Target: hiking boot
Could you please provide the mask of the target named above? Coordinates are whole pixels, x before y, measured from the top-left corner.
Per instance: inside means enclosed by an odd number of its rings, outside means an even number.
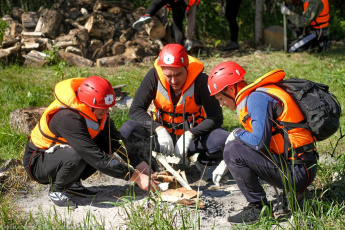
[[[133,23],[132,27],[135,29],[139,29],[142,25],[149,23],[153,20],[152,19],[149,14],[146,14],[142,16],[137,21]]]
[[[228,217],[227,220],[230,223],[251,223],[253,224],[259,221],[261,212],[263,207],[260,201],[255,203],[249,203],[249,205],[248,206],[243,208],[243,210],[239,213],[233,216]],[[263,212],[263,216],[265,216],[268,214],[265,212]]]
[[[221,49],[224,51],[228,51],[232,50],[239,49],[239,44],[236,42],[231,42],[226,45],[226,46]]]
[[[77,208],[76,207],[75,203],[70,199],[68,197],[65,192],[51,192],[49,189],[48,196],[49,198],[54,204],[55,205],[59,207],[67,207],[73,209]]]
[[[97,192],[92,191],[83,186],[81,182],[77,181],[72,186],[67,189],[66,190],[67,193],[72,194],[77,196],[86,197],[95,197],[97,194]]]

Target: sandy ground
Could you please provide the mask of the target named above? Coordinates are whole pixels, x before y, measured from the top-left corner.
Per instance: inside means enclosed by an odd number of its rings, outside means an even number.
[[[19,194],[16,204],[23,212],[30,212],[34,215],[41,214],[53,216],[58,215],[69,223],[83,223],[89,217],[96,217],[92,221],[97,220],[98,223],[103,223],[105,229],[127,229],[126,224],[126,216],[123,208],[101,202],[117,202],[119,198],[126,195],[126,190],[130,188],[134,189],[137,200],[143,200],[148,194],[137,187],[123,180],[114,178],[99,173],[82,182],[84,185],[92,190],[100,192],[96,198],[84,198],[70,195],[71,199],[78,204],[77,208],[72,211],[65,208],[57,208],[55,213],[54,206],[47,196],[48,190],[48,185],[40,185],[34,182],[30,183],[30,191]],[[200,174],[196,167],[193,165],[186,169],[188,180],[193,189],[197,190],[199,188],[202,192],[201,200],[205,204],[205,208],[199,210],[202,229],[229,229],[231,226],[227,223],[226,218],[230,215],[238,213],[247,203],[245,199],[232,178],[230,173],[226,173],[227,182],[220,187],[216,187],[210,179],[200,179]],[[277,201],[273,188],[265,184],[264,187],[267,193],[268,200]],[[188,208],[193,212],[196,208]],[[173,207],[175,204],[169,204]]]

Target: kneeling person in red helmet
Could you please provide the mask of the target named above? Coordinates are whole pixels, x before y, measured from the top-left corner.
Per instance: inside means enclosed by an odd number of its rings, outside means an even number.
[[[202,172],[205,165],[217,165],[222,159],[222,154],[225,141],[229,133],[225,130],[221,128],[223,121],[222,111],[218,101],[214,97],[209,95],[207,87],[207,82],[208,76],[203,72],[204,66],[198,59],[188,55],[184,47],[178,44],[167,44],[161,51],[157,60],[155,61],[154,66],[146,75],[137,91],[130,109],[129,115],[131,120],[124,123],[121,127],[120,132],[124,138],[138,144],[143,143],[148,145],[149,141],[151,121],[151,118],[147,111],[152,101],[154,105],[153,114],[154,119],[153,126],[155,133],[154,150],[167,155],[175,155],[182,158],[184,151],[186,156],[190,156],[199,153],[196,165]],[[185,120],[183,120],[183,107],[185,107]],[[184,133],[183,129],[183,122],[186,130]],[[209,170],[213,170],[210,166]]]
[[[226,141],[223,155],[224,159],[224,166],[220,165],[223,172],[228,169],[245,197],[250,204],[236,215],[228,217],[228,222],[234,223],[255,222],[259,219],[261,211],[264,205],[268,205],[266,194],[259,180],[260,179],[275,187],[282,189],[288,189],[291,195],[296,193],[296,197],[301,197],[302,193],[315,178],[316,172],[317,153],[315,149],[313,137],[307,129],[299,128],[287,129],[283,126],[277,125],[286,122],[298,123],[305,120],[297,105],[289,95],[284,90],[273,84],[283,79],[285,75],[283,70],[274,70],[257,79],[254,83],[248,85],[244,80],[245,70],[235,62],[224,62],[215,67],[209,75],[208,83],[210,94],[215,96],[221,105],[233,110],[237,110],[238,119],[245,129],[238,128],[231,132]],[[289,139],[285,142],[284,134]],[[288,155],[284,155],[287,150]],[[296,153],[297,157],[291,153]]]
[[[55,99],[45,111],[40,120],[32,132],[25,151],[23,162],[25,169],[31,178],[41,184],[50,184],[48,196],[55,205],[72,207],[76,204],[69,198],[67,193],[88,197],[93,197],[98,193],[84,187],[80,182],[93,174],[97,170],[113,177],[124,178],[130,169],[117,158],[113,158],[112,153],[120,148],[125,153],[119,142],[121,135],[116,129],[113,122],[109,117],[109,108],[115,105],[115,93],[110,83],[104,78],[97,76],[85,78],[72,78],[58,83],[55,88]],[[127,158],[122,155],[124,161],[129,163],[140,171],[130,170],[130,180],[135,182],[144,190],[148,190],[148,165],[136,154],[129,152]],[[156,187],[155,181],[150,184]],[[109,144],[109,135],[112,140]]]

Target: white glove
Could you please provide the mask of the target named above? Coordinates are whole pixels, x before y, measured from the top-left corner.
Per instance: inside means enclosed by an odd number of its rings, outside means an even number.
[[[220,182],[223,176],[227,173],[228,169],[227,165],[225,163],[223,159],[213,172],[212,174],[212,178],[214,183],[216,186],[220,186]]]
[[[160,146],[160,152],[165,155],[169,155],[173,154],[174,150],[173,141],[170,135],[165,128],[161,128],[156,132],[158,137],[158,141]]]
[[[189,146],[193,139],[193,135],[188,131],[181,135],[177,142],[175,146],[175,156],[182,158],[183,156],[183,138],[185,135],[185,143],[184,150],[186,154]]]
[[[225,142],[225,146],[229,141],[235,140],[235,136],[234,133],[236,129],[235,130],[231,132]]]
[[[291,13],[292,12],[288,9],[289,8],[284,5],[281,5],[281,13],[284,15],[290,15]]]

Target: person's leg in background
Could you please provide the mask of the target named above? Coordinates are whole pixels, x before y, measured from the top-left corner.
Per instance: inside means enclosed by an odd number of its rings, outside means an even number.
[[[237,49],[239,48],[238,39],[239,27],[237,21],[237,17],[240,7],[242,0],[227,0],[226,2],[225,15],[229,25],[231,36],[230,35],[231,41],[222,49],[225,50],[230,50]]]
[[[149,23],[152,21],[152,16],[156,15],[157,12],[168,3],[164,0],[153,0],[146,10],[145,15],[142,15],[137,21],[133,23],[132,27],[135,29],[139,29],[142,25]]]
[[[190,51],[193,45],[193,38],[196,21],[196,14],[197,8],[196,1],[193,6],[190,7],[186,14],[187,14],[186,20],[187,26],[186,40],[184,44],[186,51]]]
[[[184,1],[176,1],[178,2],[174,2],[171,6],[173,15],[173,29],[175,41],[178,45],[179,44],[183,45],[183,42],[185,38],[184,32],[183,23],[185,16],[186,9],[186,5]]]

